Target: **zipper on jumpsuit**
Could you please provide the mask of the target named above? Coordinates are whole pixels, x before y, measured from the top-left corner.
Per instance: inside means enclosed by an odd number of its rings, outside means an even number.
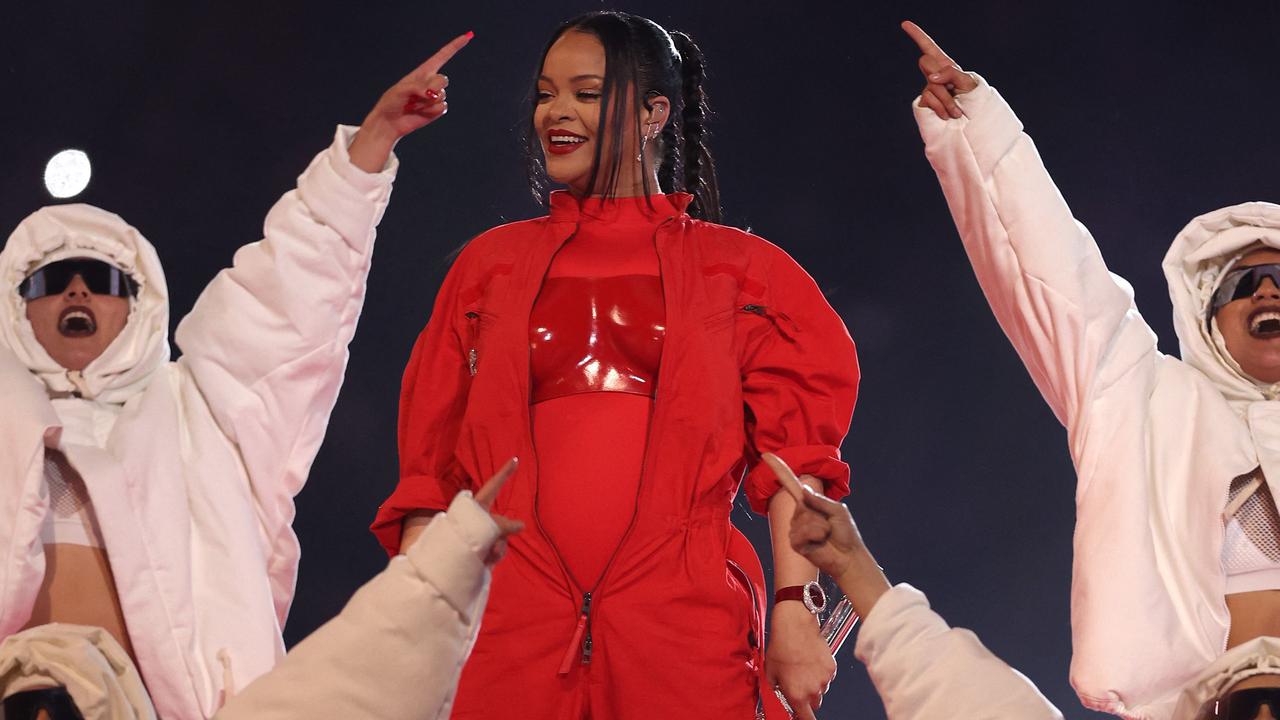
[[[652,446],[652,431],[659,408],[658,392],[663,387],[666,367],[662,361],[665,351],[665,343],[659,359],[658,383],[654,395],[654,406],[646,430],[646,442],[632,515],[624,534],[607,561],[599,579],[593,589],[582,593],[582,603],[578,612],[575,628],[558,669],[559,676],[570,673],[574,658],[581,655],[581,665],[591,665],[594,644],[591,632],[593,595],[598,597],[616,557],[630,536],[639,514],[639,501],[644,484],[648,459]],[[531,441],[529,446],[534,454],[534,522],[540,534],[552,550],[566,579],[574,591],[582,587],[565,563],[559,551],[542,525],[538,512],[540,475],[537,471],[537,457]],[[663,292],[664,306],[669,306],[662,253],[658,250],[659,278]],[[533,432],[531,415],[526,396],[524,405],[528,435],[532,440]],[[654,231],[655,250],[658,251],[656,237],[675,217],[668,217]],[[563,240],[557,248],[557,252],[575,235],[576,231]],[[550,261],[543,275],[543,284],[550,267]]]

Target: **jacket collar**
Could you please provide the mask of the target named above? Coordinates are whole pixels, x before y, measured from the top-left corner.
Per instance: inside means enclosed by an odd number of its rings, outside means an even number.
[[[549,217],[552,222],[558,222],[577,223],[581,217],[582,205],[581,200],[566,190],[559,190],[551,193],[549,200]],[[677,192],[664,195],[667,200],[681,216],[687,216],[687,208],[694,198],[691,194],[683,192]]]

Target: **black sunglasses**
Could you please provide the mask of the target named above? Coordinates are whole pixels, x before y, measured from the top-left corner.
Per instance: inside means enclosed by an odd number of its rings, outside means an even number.
[[[136,296],[139,284],[121,269],[103,261],[86,258],[72,258],[51,263],[36,270],[19,284],[18,292],[26,301],[64,292],[78,274],[92,293],[120,297]]]
[[[1222,720],[1254,720],[1263,706],[1267,706],[1272,716],[1280,718],[1280,687],[1268,687],[1233,691],[1227,694],[1217,701],[1217,708],[1212,718]]]
[[[1211,315],[1215,314],[1223,306],[1232,301],[1249,297],[1256,291],[1263,279],[1270,278],[1275,285],[1280,289],[1280,264],[1271,263],[1255,265],[1237,268],[1227,273],[1213,297],[1211,308]]]

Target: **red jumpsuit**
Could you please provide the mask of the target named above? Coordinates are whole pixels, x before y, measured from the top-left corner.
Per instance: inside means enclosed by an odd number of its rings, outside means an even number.
[[[400,420],[401,480],[372,526],[387,551],[397,552],[403,514],[416,509],[443,509],[458,489],[475,487],[513,455],[523,461],[493,510],[526,521],[527,530],[512,539],[508,556],[496,566],[483,626],[459,687],[453,718],[753,718],[762,668],[763,576],[753,549],[728,521],[732,499],[744,477],[752,507],[762,512],[778,487],[758,453],[773,450],[797,470],[822,479],[830,496],[845,495],[849,471],[838,455],[856,398],[857,360],[848,332],[806,273],[778,248],[748,233],[688,218],[686,194],[655,198],[653,213],[643,212],[644,200],[619,200],[604,208],[556,192],[549,217],[497,227],[470,242],[448,275],[405,373]],[[620,344],[595,360],[633,363],[612,387],[587,373],[565,371],[565,346],[538,347],[539,328],[571,336],[537,321],[581,309],[584,288],[594,282],[617,302],[623,317],[604,329]],[[641,316],[646,335],[619,330]],[[624,256],[607,249],[610,236],[627,248]]]

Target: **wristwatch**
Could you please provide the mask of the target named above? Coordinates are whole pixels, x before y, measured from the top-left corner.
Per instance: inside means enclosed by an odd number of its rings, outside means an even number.
[[[775,592],[775,604],[787,600],[793,600],[802,601],[809,612],[815,615],[824,610],[827,602],[825,593],[820,585],[815,581],[810,581],[803,585],[791,586],[780,588]]]

